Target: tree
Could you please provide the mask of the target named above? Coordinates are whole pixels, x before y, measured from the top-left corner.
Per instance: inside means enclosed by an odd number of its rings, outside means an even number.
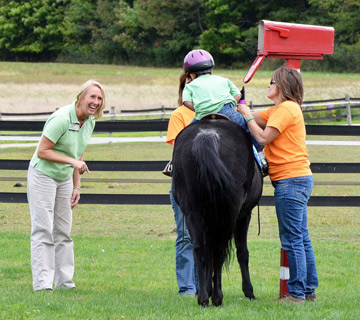
[[[119,20],[119,24],[122,30],[117,37],[127,51],[130,57],[139,61],[143,64],[149,63],[161,66],[170,65],[180,65],[186,53],[198,44],[198,38],[203,29],[203,19],[202,0],[175,0],[171,1],[157,0],[135,0],[132,4],[127,1],[120,1]]]
[[[61,31],[61,27],[64,16],[64,9],[69,0],[59,0],[55,1],[49,0],[35,0],[31,1],[21,0],[16,1],[0,1],[0,56],[10,60],[53,60],[63,48],[63,36]]]
[[[339,72],[360,72],[360,17],[359,13],[360,9],[360,2],[357,0],[308,0],[317,10],[322,18],[321,22],[335,28],[335,51],[333,56],[327,56],[324,58],[327,67]]]
[[[125,51],[120,43],[116,41],[116,37],[121,31],[121,30],[118,24],[117,12],[119,1],[117,0],[99,0],[97,6],[96,12],[98,19],[98,26],[92,30],[93,38],[93,49],[99,60],[105,63],[124,63],[126,55]]]

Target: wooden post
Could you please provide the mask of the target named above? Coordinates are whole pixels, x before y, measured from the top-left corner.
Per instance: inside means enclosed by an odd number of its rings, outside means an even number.
[[[347,121],[348,125],[351,126],[352,124],[351,110],[350,101],[350,97],[347,93],[345,96],[346,105]]]
[[[287,256],[287,252],[283,249],[281,247],[280,275],[280,298],[281,298],[285,297],[288,293],[287,281],[289,280],[289,265]]]

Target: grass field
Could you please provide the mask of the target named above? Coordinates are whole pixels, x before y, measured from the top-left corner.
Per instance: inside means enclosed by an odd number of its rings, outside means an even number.
[[[145,68],[125,66],[105,65],[83,65],[52,63],[22,63],[0,62],[0,95],[1,101],[0,112],[5,113],[39,112],[52,111],[73,101],[82,83],[91,78],[99,80],[105,87],[107,98],[107,110],[112,106],[117,110],[134,110],[166,107],[173,108],[177,106],[178,79],[181,71],[181,67],[172,69]],[[305,92],[305,101],[344,98],[346,93],[352,97],[360,97],[360,74],[347,74],[319,73],[313,72],[303,72]],[[272,72],[259,69],[251,81],[246,86],[246,100],[255,104],[261,104],[272,103],[266,97],[267,91],[266,87],[271,77]],[[220,75],[230,78],[240,89],[243,85],[242,80],[248,70],[218,70],[215,67],[214,74]]]
[[[299,306],[278,304],[280,251],[275,211],[273,207],[261,207],[261,232],[258,237],[257,213],[255,209],[249,232],[250,272],[257,300],[251,302],[244,298],[241,288],[241,275],[234,257],[223,277],[224,307],[200,309],[195,298],[177,296],[174,258],[175,228],[171,206],[103,205],[79,205],[73,212],[73,236],[75,248],[75,275],[76,291],[56,290],[52,292],[33,292],[30,262],[30,218],[27,204],[0,203],[0,319],[226,319],[276,320],[289,319],[339,319],[356,320],[360,318],[360,277],[359,273],[360,255],[360,217],[359,208],[310,207],[308,216],[310,232],[315,252],[319,276],[318,301]],[[0,62],[0,80],[1,112],[30,112],[51,111],[70,102],[74,97],[81,83],[90,78],[96,78],[106,86],[108,106],[126,109],[156,108],[163,104],[168,107],[176,107],[177,83],[180,69],[160,69],[119,66],[14,63]],[[161,172],[93,172],[84,176],[81,193],[168,193],[170,182],[153,183],[86,182],[86,178],[109,179],[165,179]],[[105,145],[89,145],[85,153],[85,160],[167,160],[171,158],[171,146],[159,143],[114,143]],[[303,72],[307,100],[339,98],[347,94],[353,97],[360,97],[360,75],[307,73]],[[316,174],[313,195],[327,195],[359,196],[360,185],[327,185],[319,182],[360,182],[360,174]],[[308,147],[311,162],[357,162],[360,156],[360,148],[348,146],[310,146]],[[247,100],[256,103],[270,103],[266,98],[266,87],[272,72],[258,71],[247,87]],[[11,177],[15,181],[0,181],[0,192],[26,192],[26,171],[0,171],[0,177]],[[0,159],[30,159],[36,147],[0,149]],[[239,86],[247,70],[216,70],[217,74],[229,77]],[[360,140],[360,137],[321,137],[322,140]],[[273,191],[267,177],[263,195],[272,195]],[[22,187],[13,187],[16,182],[23,183]],[[314,135],[309,140],[320,139]]]
[[[261,207],[261,232],[259,237],[256,210],[249,231],[250,271],[257,300],[252,302],[245,299],[241,289],[241,276],[237,263],[233,257],[229,270],[223,274],[224,307],[201,309],[194,298],[178,297],[174,266],[174,247],[175,237],[173,215],[170,205],[150,206],[79,205],[74,211],[73,228],[76,267],[74,280],[77,287],[77,291],[56,290],[52,292],[33,293],[31,284],[30,249],[29,243],[30,222],[27,204],[2,204],[0,206],[0,241],[2,245],[0,257],[0,319],[206,319],[352,319],[359,319],[360,279],[359,273],[360,253],[359,249],[360,229],[360,219],[359,208],[331,208],[309,207],[309,227],[317,261],[320,283],[317,302],[299,306],[279,304],[277,300],[279,293],[279,276],[280,244],[278,238],[276,215],[273,207]],[[165,160],[171,157],[171,147],[160,143],[134,143],[130,144],[89,145],[85,154],[86,160]],[[82,193],[168,193],[170,179],[168,183],[151,184],[83,182]],[[360,147],[329,147],[309,146],[311,162],[356,162],[360,155]],[[85,178],[138,178],[165,179],[160,172],[93,172]],[[360,186],[332,186],[316,185],[312,195],[359,195]],[[19,148],[9,148],[0,152],[0,159],[30,159],[35,147]],[[315,175],[315,181],[359,181],[359,175]],[[0,192],[25,192],[26,181],[23,188],[13,188],[14,182],[1,182]],[[26,177],[26,171],[1,171],[0,176]],[[272,194],[272,186],[265,184],[264,194]]]

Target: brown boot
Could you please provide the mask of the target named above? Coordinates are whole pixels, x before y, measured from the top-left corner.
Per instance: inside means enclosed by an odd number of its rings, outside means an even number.
[[[290,295],[288,295],[282,298],[280,298],[280,302],[283,303],[294,303],[301,304],[305,302],[305,300],[304,299],[296,298]]]

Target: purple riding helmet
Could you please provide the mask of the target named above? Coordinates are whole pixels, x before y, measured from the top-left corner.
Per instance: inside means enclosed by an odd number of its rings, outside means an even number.
[[[190,51],[185,57],[184,60],[184,70],[186,74],[193,72],[197,75],[203,74],[212,72],[211,71],[213,66],[215,66],[214,60],[210,53],[204,50],[200,49]]]

